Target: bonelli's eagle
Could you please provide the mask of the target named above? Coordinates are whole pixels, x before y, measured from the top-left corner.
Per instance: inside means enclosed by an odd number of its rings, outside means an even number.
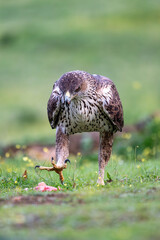
[[[56,128],[56,166],[62,166],[69,153],[69,135],[84,132],[100,132],[100,140],[99,155],[98,159],[99,163],[99,169],[98,184],[104,185],[104,169],[109,160],[111,154],[113,141],[113,134],[117,131],[122,131],[123,125],[123,111],[120,98],[114,83],[106,77],[94,74],[90,74],[84,71],[70,71],[61,76],[59,80],[55,82],[51,95],[49,99],[47,108],[49,121],[52,128]]]

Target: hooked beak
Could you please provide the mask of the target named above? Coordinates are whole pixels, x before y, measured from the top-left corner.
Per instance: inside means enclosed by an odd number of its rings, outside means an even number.
[[[69,105],[72,99],[71,95],[69,91],[67,91],[65,95],[65,101],[67,104],[68,105]]]

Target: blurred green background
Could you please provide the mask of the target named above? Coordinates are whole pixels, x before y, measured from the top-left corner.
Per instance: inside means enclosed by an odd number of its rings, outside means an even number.
[[[52,89],[53,82],[55,81],[65,72],[78,69],[107,76],[114,81],[119,91],[124,107],[125,124],[131,124],[153,112],[159,108],[160,98],[160,11],[160,4],[159,0],[134,0],[130,1],[126,0],[114,0],[110,1],[104,0],[83,0],[79,1],[73,0],[9,0],[5,1],[1,0],[0,5],[0,120],[0,146],[10,143],[27,143],[33,141],[53,141],[55,132],[51,131],[47,117],[47,102]]]

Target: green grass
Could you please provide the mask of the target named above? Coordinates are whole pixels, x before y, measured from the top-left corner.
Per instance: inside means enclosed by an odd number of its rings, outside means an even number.
[[[72,163],[64,172],[65,180],[65,184],[60,192],[67,193],[67,196],[63,199],[60,205],[58,198],[52,205],[15,205],[9,204],[0,206],[1,230],[0,236],[4,236],[8,239],[26,239],[26,234],[35,238],[33,239],[84,239],[97,239],[98,236],[102,239],[115,239],[159,239],[160,233],[158,226],[160,221],[160,208],[159,204],[160,190],[159,180],[160,162],[157,160],[150,160],[142,162],[125,162],[114,157],[110,161],[106,169],[105,180],[108,181],[107,172],[109,173],[113,181],[101,187],[96,184],[98,167],[97,163],[88,162],[81,164],[72,157]],[[37,191],[30,189],[26,192],[24,188],[32,188],[42,181],[54,186],[60,186],[58,177],[55,173],[41,172],[37,175],[32,165],[39,163],[32,160],[23,161],[21,155],[18,159],[6,159],[1,164],[1,176],[0,180],[1,198],[6,199],[19,195],[27,196],[28,195],[37,195]],[[28,172],[28,179],[24,180],[21,176],[26,168]],[[39,193],[45,197],[47,193]]]
[[[53,143],[55,139],[55,131],[51,132],[46,113],[46,105],[54,82],[65,72],[77,69],[108,76],[114,81],[120,94],[124,108],[124,116],[126,125],[132,123],[159,109],[160,96],[159,92],[160,84],[159,78],[160,74],[160,50],[159,46],[160,38],[159,26],[160,22],[160,6],[158,0],[134,0],[130,1],[124,0],[77,1],[73,0],[64,1],[54,0],[9,0],[0,2],[0,134],[0,155],[3,146],[11,143],[16,144],[27,144],[33,142]],[[39,182],[43,181],[56,187],[60,185],[58,177],[55,173],[42,172],[37,174],[32,166],[40,163],[34,159],[23,161],[23,154],[12,158],[0,158],[0,239],[98,239],[147,240],[160,238],[160,211],[159,200],[160,196],[159,175],[160,165],[159,137],[160,139],[159,120],[150,124],[143,133],[132,135],[124,135],[116,140],[112,157],[106,169],[105,178],[107,184],[103,187],[97,186],[96,182],[98,175],[97,153],[93,153],[74,162],[75,158],[71,157],[72,163],[64,172],[65,182],[61,192],[68,195],[60,203],[57,197],[54,203],[49,205],[13,205],[10,198],[18,196],[37,196],[37,192],[31,188],[35,187]],[[22,175],[26,169],[29,177],[24,181]],[[107,171],[114,181],[108,183]],[[87,142],[83,142],[84,150],[88,150]],[[40,193],[45,199],[46,193]],[[9,202],[3,203],[7,198]],[[25,188],[30,188],[26,193]]]
[[[130,123],[134,122],[159,108],[159,103],[160,99],[159,90],[160,85],[159,80],[160,70],[159,66],[160,58],[160,50],[159,46],[160,38],[159,28],[160,18],[159,14],[160,6],[158,0],[151,1],[147,0],[140,2],[136,0],[130,1],[125,0],[115,1],[107,1],[103,0],[97,1],[85,1],[83,0],[79,2],[71,0],[67,1],[38,0],[23,1],[16,0],[12,1],[0,1],[0,72],[1,76],[0,81],[0,94],[1,98],[0,105],[1,109],[0,128],[1,135],[0,138],[1,145],[9,143],[39,141],[45,137],[51,139],[52,135],[48,122],[46,112],[46,104],[52,88],[53,82],[59,78],[64,72],[77,69],[85,70],[91,73],[96,73],[105,75],[114,80],[120,93],[124,108],[125,123]],[[135,88],[138,81],[139,89]]]

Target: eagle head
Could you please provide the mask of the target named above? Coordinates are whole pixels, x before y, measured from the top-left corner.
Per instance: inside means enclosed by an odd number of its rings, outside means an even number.
[[[87,73],[82,71],[73,71],[71,72],[65,73],[59,80],[59,86],[64,98],[64,102],[65,100],[66,104],[70,104],[70,102],[74,99],[79,99],[84,97],[84,95],[86,95],[89,88],[89,84],[87,80],[88,80],[87,75],[91,75]]]

